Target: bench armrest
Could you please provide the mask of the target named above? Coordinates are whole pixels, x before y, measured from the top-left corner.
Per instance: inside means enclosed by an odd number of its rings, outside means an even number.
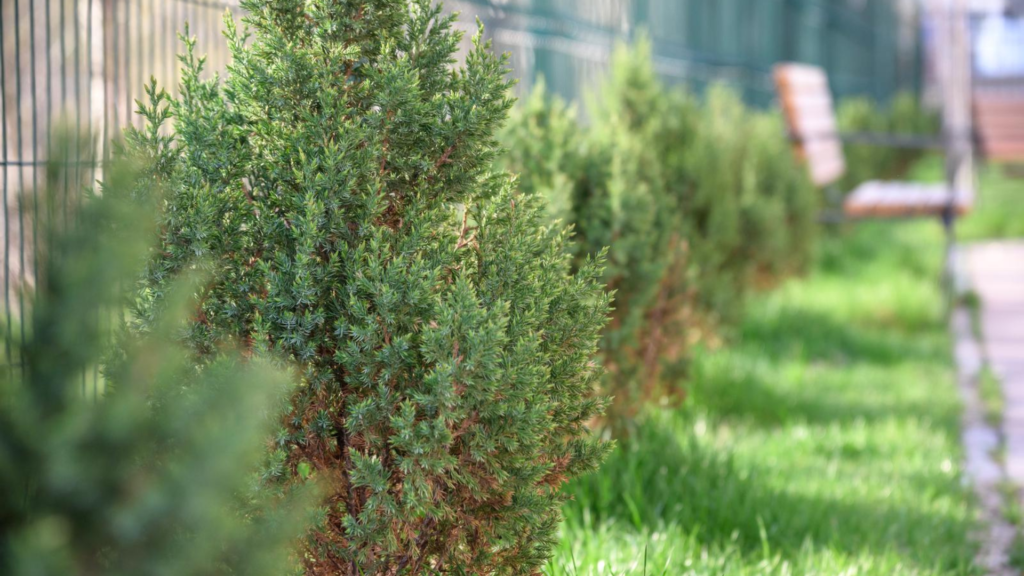
[[[911,149],[924,149],[943,150],[946,146],[945,139],[941,136],[932,136],[913,134],[903,134],[860,132],[849,132],[833,133],[829,132],[810,135],[797,135],[790,132],[789,139],[794,142],[803,142],[813,140],[831,139],[835,138],[846,144],[858,144],[881,147]]]
[[[942,150],[946,148],[946,139],[941,136],[934,136],[914,134],[873,133],[868,132],[837,133],[838,138],[845,144],[859,144],[882,147],[907,149]]]

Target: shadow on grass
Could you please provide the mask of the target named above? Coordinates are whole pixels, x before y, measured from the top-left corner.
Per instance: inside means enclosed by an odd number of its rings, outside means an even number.
[[[959,407],[953,402],[937,402],[926,386],[904,380],[928,378],[933,385],[947,385],[951,374],[948,344],[940,324],[929,329],[911,330],[877,329],[842,321],[827,313],[795,307],[786,307],[772,314],[763,314],[747,322],[742,331],[742,338],[732,349],[700,355],[691,366],[693,377],[685,384],[688,397],[713,417],[766,427],[796,422],[817,425],[883,421],[897,419],[930,419],[955,429]]]
[[[840,237],[826,238],[815,274],[791,291],[762,297],[746,316],[735,343],[723,350],[695,353],[686,406],[676,410],[652,410],[621,443],[600,472],[571,484],[568,491],[576,500],[565,508],[571,524],[614,526],[618,532],[695,534],[702,549],[737,548],[752,568],[770,551],[797,567],[822,548],[851,558],[886,557],[914,572],[971,573],[972,545],[968,536],[972,526],[970,500],[955,471],[959,406],[951,378],[951,364],[937,284],[942,257],[941,230],[936,224],[867,225]],[[665,539],[652,539],[651,546],[672,546]]]
[[[951,361],[938,284],[932,279],[941,255],[928,253],[936,244],[936,228],[928,223],[885,225],[875,224],[864,226],[848,238],[831,238],[824,244],[845,247],[833,258],[832,271],[801,282],[798,290],[762,298],[744,321],[732,346],[713,353],[696,353],[691,378],[684,385],[690,398],[713,417],[768,427],[795,422],[819,425],[915,418],[937,421],[955,431],[959,408],[954,401],[937,401],[929,387],[951,385]],[[863,267],[877,267],[866,277]],[[929,386],[922,386],[920,379],[929,379]]]
[[[888,366],[910,362],[948,362],[948,351],[937,347],[934,337],[937,322],[930,331],[922,333],[914,327],[896,326],[884,328],[865,326],[869,321],[846,320],[824,311],[787,307],[771,315],[764,314],[745,323],[737,346],[741,349],[749,349],[773,361],[793,359],[841,364],[867,364],[877,366]]]
[[[906,273],[928,280],[939,282],[944,254],[943,231],[938,218],[908,221],[875,221],[871,220],[847,223],[825,231],[819,244],[817,268],[821,273],[857,276],[867,269],[884,269]]]
[[[849,483],[838,491],[826,486],[822,468],[811,463],[805,470],[794,468],[780,470],[746,461],[699,441],[692,432],[679,427],[690,424],[677,416],[657,416],[639,426],[635,435],[613,454],[602,473],[574,483],[570,491],[576,501],[565,509],[572,523],[612,524],[618,531],[663,532],[672,525],[684,533],[693,533],[704,546],[729,545],[754,560],[768,550],[794,562],[811,548],[828,550],[852,556],[898,554],[905,563],[921,570],[962,569],[972,556],[966,535],[970,523],[955,505],[916,505],[916,495],[959,495],[963,492],[955,476],[909,472],[890,478],[899,491],[884,497],[884,480],[859,478],[855,475],[833,478],[830,482]],[[663,540],[650,546],[672,546],[672,542]],[[878,498],[865,497],[864,492],[875,492]]]
[[[981,168],[978,196],[974,210],[962,222],[957,231],[958,239],[962,241],[975,241],[980,240],[1024,237],[1024,179],[1020,173],[1005,165],[991,164]]]
[[[938,403],[926,394],[913,390],[894,397],[885,390],[893,384],[885,380],[873,379],[871,374],[866,374],[860,379],[861,387],[855,391],[849,390],[845,382],[833,382],[845,378],[825,375],[813,366],[799,377],[805,386],[796,385],[791,390],[781,390],[767,381],[768,375],[759,375],[755,370],[745,370],[742,375],[709,377],[696,382],[687,389],[687,394],[716,420],[724,419],[748,426],[752,425],[767,428],[796,423],[817,426],[833,424],[843,425],[912,419],[926,421],[944,426],[955,426],[958,418],[958,407],[954,402]],[[937,373],[936,384],[941,385],[942,375]],[[816,390],[807,390],[813,386],[818,386]]]

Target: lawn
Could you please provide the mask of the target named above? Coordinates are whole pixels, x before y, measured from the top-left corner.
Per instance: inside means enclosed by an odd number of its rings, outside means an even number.
[[[958,238],[962,241],[967,241],[1024,237],[1024,173],[1022,168],[997,165],[981,166],[977,202],[974,211],[961,221],[958,226]]]
[[[982,162],[977,165],[978,175],[974,207],[966,216],[956,221],[956,241],[963,242],[1024,237],[1024,167],[1018,165],[992,164]],[[943,161],[941,156],[933,155],[913,165],[909,175],[909,179],[937,182],[943,181]]]
[[[1024,237],[1024,167],[1010,165],[981,163],[977,166],[978,174],[975,204],[971,212],[957,222],[956,229],[958,242]],[[935,154],[915,164],[910,175],[912,179],[936,182],[943,181],[943,159]]]
[[[742,324],[728,346],[696,353],[684,407],[648,411],[598,472],[570,485],[561,540],[548,575],[633,574],[767,574],[822,575],[972,574],[974,502],[962,482],[958,429],[959,405],[939,283],[943,241],[937,222],[866,223],[823,241],[812,273],[752,299]]]

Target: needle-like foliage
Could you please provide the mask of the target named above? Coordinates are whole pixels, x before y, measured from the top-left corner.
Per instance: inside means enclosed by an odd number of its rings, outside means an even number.
[[[87,200],[74,218],[63,219],[54,208],[36,215],[47,239],[38,293],[28,317],[28,337],[13,354],[25,358],[23,367],[5,367],[0,374],[0,573],[9,576],[281,575],[294,565],[294,547],[303,531],[306,506],[297,497],[251,491],[287,389],[287,376],[269,366],[243,361],[228,348],[211,360],[209,369],[197,375],[186,351],[168,336],[180,327],[180,316],[161,314],[154,334],[124,349],[118,371],[96,387],[85,385],[110,345],[110,323],[120,309],[122,288],[136,278],[147,247],[153,243],[149,218],[116,199],[135,178],[119,167],[108,171],[104,197]]]
[[[609,305],[600,285],[600,257],[571,273],[566,232],[547,226],[542,198],[519,192],[509,174],[494,171],[495,133],[511,106],[505,59],[494,57],[478,33],[460,66],[453,58],[462,36],[452,28],[454,20],[427,0],[274,0],[246,2],[245,32],[229,21],[227,35],[234,60],[222,82],[201,79],[202,61],[187,40],[180,99],[166,104],[164,94],[151,89],[147,131],[130,133],[130,149],[156,168],[138,190],[143,196],[152,182],[165,181],[171,191],[162,209],[162,240],[141,291],[134,329],[145,333],[165,299],[165,280],[198,256],[205,259],[211,280],[197,296],[200,305],[186,339],[202,357],[223,337],[240,336],[251,354],[279,351],[303,368],[273,459],[280,478],[318,478],[329,488],[304,556],[307,574],[534,574],[550,555],[563,499],[558,488],[568,479],[595,467],[606,449],[586,428],[602,407],[592,390],[601,370],[592,360]],[[171,115],[175,120],[166,137],[157,129]]]
[[[642,403],[679,393],[678,379],[685,374],[688,344],[698,340],[715,341],[717,329],[730,326],[740,315],[745,294],[755,285],[804,268],[809,260],[815,237],[818,195],[792,153],[778,114],[750,110],[730,88],[713,84],[700,99],[682,88],[665,86],[656,73],[649,40],[641,36],[633,47],[619,46],[614,52],[608,77],[589,105],[589,123],[579,124],[574,108],[544,93],[543,82],[514,113],[502,136],[508,151],[502,163],[531,176],[520,181],[521,188],[552,198],[553,214],[577,227],[576,248],[581,257],[608,246],[607,289],[616,293],[615,312],[603,340],[607,390],[615,396],[614,414],[630,416]]]

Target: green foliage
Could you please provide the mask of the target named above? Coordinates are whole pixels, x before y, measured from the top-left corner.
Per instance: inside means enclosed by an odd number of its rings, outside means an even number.
[[[698,137],[687,154],[683,178],[689,177],[693,183],[683,208],[692,231],[695,267],[695,276],[699,279],[698,300],[714,322],[734,320],[739,312],[742,296],[747,286],[754,263],[743,250],[746,239],[740,204],[742,189],[747,134],[739,128],[746,125],[748,113],[738,96],[724,85],[715,85],[709,88],[698,114]]]
[[[686,295],[687,250],[682,233],[680,197],[668,190],[669,161],[677,159],[668,144],[675,138],[686,138],[692,116],[678,115],[678,122],[664,121],[671,116],[670,106],[689,106],[689,100],[669,100],[652,67],[649,44],[642,39],[636,53],[620,45],[613,54],[611,74],[597,98],[590,105],[592,124],[588,132],[588,162],[584,188],[577,196],[577,231],[587,254],[608,246],[607,288],[615,293],[615,316],[604,340],[606,360],[610,367],[609,388],[621,405],[631,407],[655,394],[658,374],[663,365],[679,359],[668,347],[670,335],[681,334],[684,304],[678,300]]]
[[[939,118],[935,112],[925,109],[914,95],[909,93],[900,93],[886,106],[880,108],[872,99],[865,97],[849,98],[840,103],[837,109],[837,119],[840,131],[846,133],[870,133],[882,135],[925,136],[936,136],[939,131]],[[843,146],[847,166],[846,173],[838,186],[847,193],[864,181],[896,178],[908,169],[913,162],[922,156],[922,150],[913,148],[893,148],[879,145],[859,144],[850,143]]]
[[[199,79],[203,63],[188,40],[179,100],[166,103],[166,96],[152,88],[148,131],[129,133],[132,152],[156,168],[137,192],[144,196],[157,180],[170,189],[161,213],[163,234],[134,311],[135,331],[151,330],[153,313],[164,306],[167,278],[198,255],[206,261],[211,279],[196,296],[200,306],[185,338],[194,351],[210,355],[221,336],[240,336],[251,354],[276,351],[297,361],[303,372],[272,457],[282,478],[315,478],[327,486],[319,523],[308,537],[304,561],[307,574],[532,574],[547,560],[560,516],[561,483],[595,467],[606,449],[585,427],[602,409],[592,390],[601,373],[593,359],[610,304],[599,283],[602,257],[582,261],[573,273],[566,232],[547,226],[543,199],[517,190],[511,177],[492,168],[498,148],[493,135],[511,107],[504,59],[494,57],[477,34],[461,68],[452,58],[461,36],[431,1],[248,0],[244,2],[251,39],[229,21],[226,35],[234,58],[223,84]],[[172,137],[162,138],[157,128],[173,113]]]
[[[747,224],[744,245],[757,271],[773,277],[806,270],[811,263],[818,232],[817,222],[821,204],[820,193],[813,185],[804,171],[794,163],[791,144],[779,135],[786,133],[781,114],[774,112],[760,112],[748,115],[746,125],[749,131],[746,140],[746,156],[743,165],[740,206]]]
[[[631,66],[632,52],[621,46],[614,52],[612,73],[599,98],[590,104],[592,125],[581,127],[575,109],[545,94],[543,81],[514,113],[502,136],[508,151],[502,161],[514,171],[524,174],[518,184],[524,192],[552,197],[551,205],[568,205],[558,216],[574,226],[577,260],[608,248],[608,263],[604,278],[609,293],[615,293],[615,311],[612,324],[605,332],[602,346],[607,369],[606,389],[616,397],[616,407],[633,406],[650,395],[662,364],[676,360],[665,345],[671,331],[681,329],[679,299],[686,296],[685,272],[687,249],[680,228],[682,222],[678,198],[666,193],[666,158],[678,159],[667,145],[672,137],[684,132],[683,126],[662,119],[650,109],[668,110],[665,94],[648,59]],[[690,114],[678,118],[685,125],[693,121]]]
[[[847,171],[838,186],[845,192],[851,191],[859,184],[869,180],[886,178],[885,170],[889,168],[889,158],[892,152],[890,148],[861,144],[846,144],[843,148]],[[837,121],[841,131],[882,134],[886,133],[887,119],[870,98],[862,97],[858,98],[849,98],[841,102],[837,108]]]
[[[975,205],[969,213],[957,220],[955,230],[958,241],[963,242],[998,239],[1024,238],[1024,197],[1021,193],[1023,175],[1017,165],[995,162],[978,166]],[[910,179],[931,182],[945,182],[945,160],[941,154],[931,154],[914,164],[907,174]]]
[[[249,576],[287,574],[292,550],[302,531],[304,501],[294,495],[283,497],[251,491],[275,419],[268,417],[280,406],[287,380],[284,374],[264,364],[245,362],[227,349],[211,361],[210,369],[197,376],[185,351],[169,337],[181,325],[176,314],[160,315],[156,333],[129,346],[101,399],[86,397],[83,376],[98,365],[110,342],[102,317],[113,317],[121,307],[120,288],[136,277],[150,239],[147,217],[115,199],[133,177],[122,168],[108,169],[104,196],[86,201],[71,224],[58,217],[54,204],[37,216],[47,242],[38,292],[29,317],[29,337],[19,348],[25,360],[23,369],[6,367],[0,377],[0,573],[10,576],[87,574],[117,576],[239,574]]]
[[[581,175],[587,167],[583,164],[586,154],[575,108],[567,105],[563,100],[547,98],[545,82],[540,78],[532,92],[512,110],[502,136],[502,142],[513,144],[499,161],[503,166],[516,167],[520,190],[546,198],[550,220],[570,223],[575,222],[573,207]]]
[[[607,288],[616,294],[614,320],[605,334],[603,346],[608,369],[607,387],[621,405],[632,406],[666,391],[660,383],[663,369],[676,376],[685,362],[687,342],[704,335],[706,327],[731,322],[741,311],[743,296],[757,276],[776,276],[801,269],[808,261],[816,229],[817,193],[795,162],[777,114],[752,112],[727,87],[714,86],[703,103],[683,90],[667,88],[656,78],[648,42],[642,38],[632,49],[620,45],[614,53],[610,78],[589,104],[590,125],[580,127],[573,109],[543,93],[543,82],[515,113],[502,137],[508,151],[503,162],[512,169],[530,175],[519,180],[523,190],[552,197],[560,205],[569,199],[569,208],[558,214],[576,227],[578,254],[586,256],[608,246]]]
[[[1003,164],[991,163],[979,168],[979,178],[976,191],[977,199],[974,208],[969,214],[958,221],[956,231],[958,239],[962,241],[1024,237],[1024,196],[1021,192],[1022,178],[1019,167]],[[927,168],[930,175],[938,181],[942,181],[944,168],[940,158],[936,158]]]

